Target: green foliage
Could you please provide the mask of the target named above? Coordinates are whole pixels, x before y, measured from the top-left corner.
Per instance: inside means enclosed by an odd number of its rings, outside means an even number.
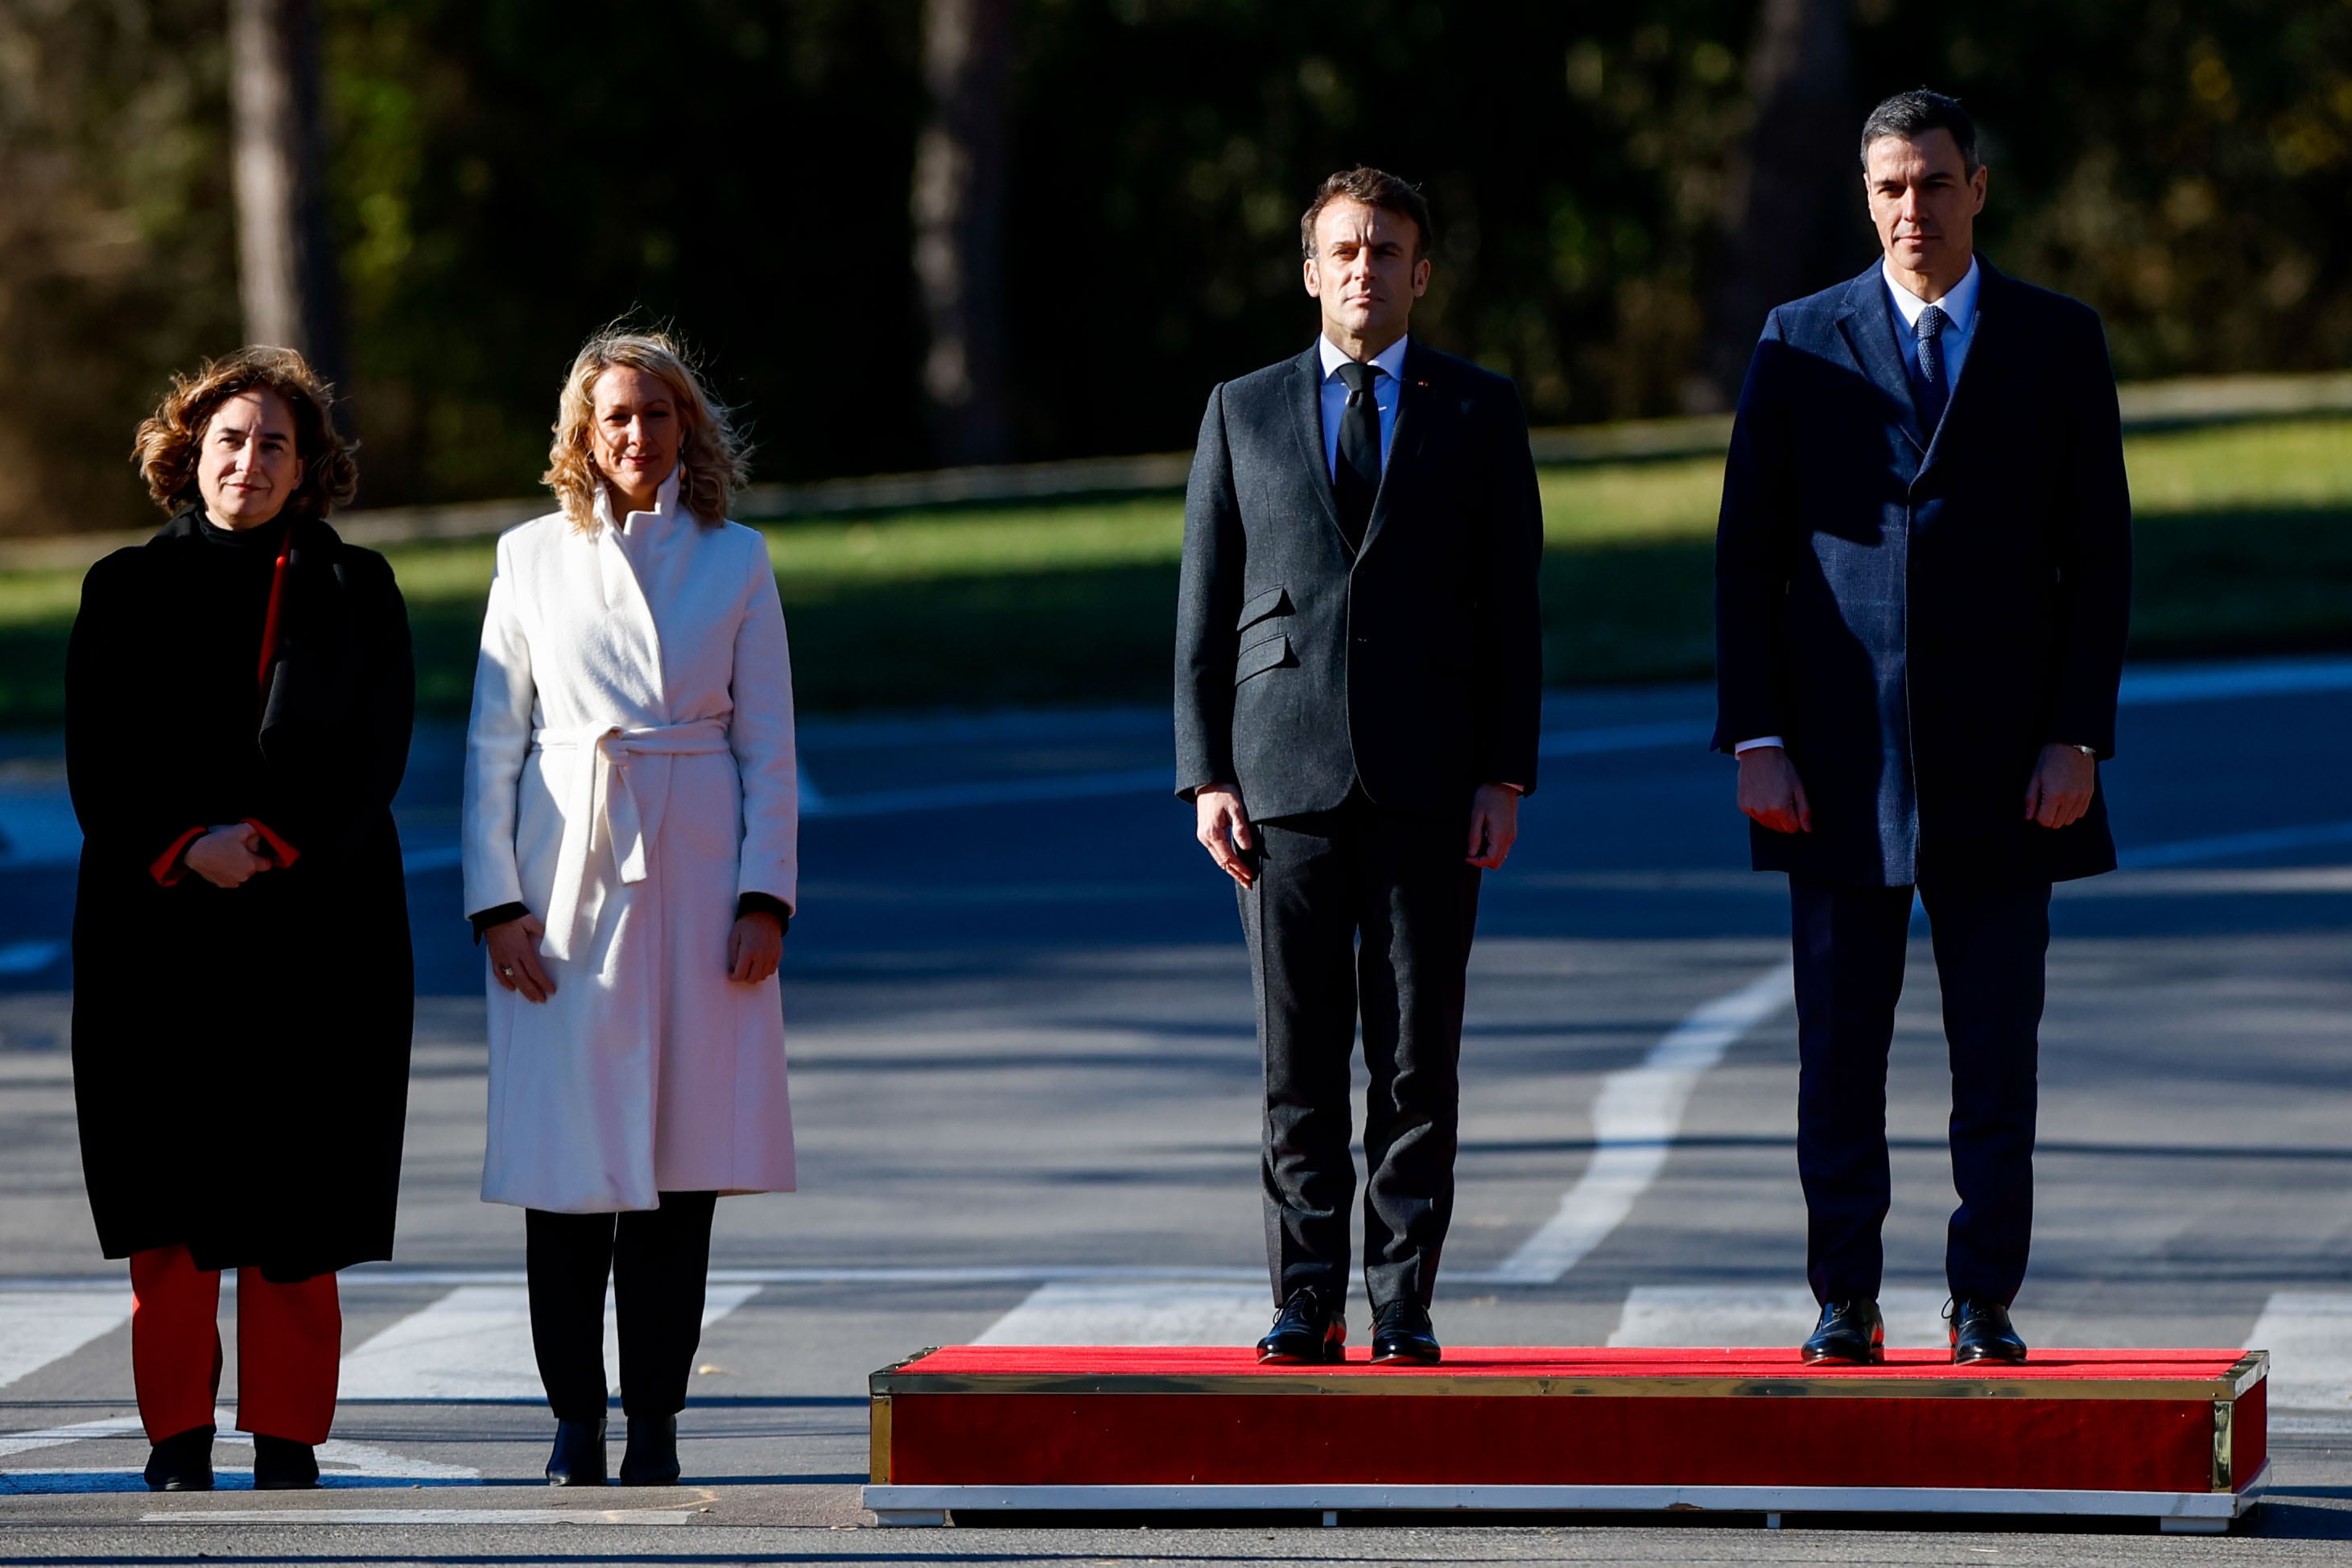
[[[1182,510],[1176,497],[950,509],[776,524],[766,531],[791,630],[799,700],[810,711],[1105,700],[1158,701],[1166,696]],[[2138,563],[2134,648],[2143,658],[2352,647],[2352,419],[2328,418],[2144,435],[2126,444],[2136,502]],[[1711,546],[1722,462],[1709,457],[1544,470],[1548,548],[1543,567],[1547,679],[1561,684],[1706,678],[1711,667]],[[424,708],[446,718],[465,712],[493,551],[488,541],[398,548],[390,552],[411,611]],[[58,712],[64,639],[78,597],[79,574],[0,574],[0,724],[54,723]]]
[[[1724,242],[1727,192],[1755,112],[1748,79],[1760,0],[1666,0],[1614,8],[1533,0],[1021,0],[1016,18],[1007,275],[1017,443],[1027,458],[1171,449],[1190,444],[1209,386],[1303,347],[1315,325],[1298,282],[1296,216],[1320,175],[1362,159],[1423,182],[1440,220],[1434,279],[1416,321],[1426,339],[1516,376],[1539,424],[1673,412],[1696,395],[1705,306],[1745,259]],[[520,495],[536,480],[561,371],[583,335],[625,311],[677,323],[751,421],[762,479],[918,468],[926,462],[908,188],[920,116],[919,0],[322,0],[331,216],[346,296],[367,504]],[[2100,308],[2126,376],[2343,365],[2352,347],[2352,16],[2346,0],[1854,1],[1850,121],[1886,91],[1927,81],[1964,95],[1983,122],[1994,178],[1982,238],[1996,261]],[[0,459],[19,481],[0,502],[0,531],[131,526],[147,515],[122,455],[168,371],[237,342],[220,0],[0,1],[0,327],[16,351],[0,395]],[[1872,253],[1857,189],[1843,268]]]

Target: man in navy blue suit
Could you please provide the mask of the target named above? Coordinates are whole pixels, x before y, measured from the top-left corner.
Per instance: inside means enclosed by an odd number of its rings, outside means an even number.
[[[1754,866],[1790,874],[1800,1041],[1798,1162],[1808,1206],[1808,1273],[1822,1315],[1803,1352],[1808,1363],[1857,1363],[1883,1360],[1881,1226],[1890,1201],[1885,1081],[1915,892],[1930,922],[1952,1072],[1951,1159],[1958,1202],[1945,1253],[1955,1361],[2022,1362],[2027,1350],[2007,1315],[2027,1268],[2037,1070],[2052,883],[2115,868],[2097,762],[2111,755],[2129,607],[2130,516],[2116,395],[2100,321],[2085,305],[2005,277],[1974,254],[1972,229],[1989,187],[1970,118],[1956,100],[1923,89],[1890,98],[1871,114],[1861,136],[1865,190],[1885,255],[1861,277],[1771,312],[1740,395],[1716,550],[1719,749],[1738,755],[1738,805],[1749,818]]]

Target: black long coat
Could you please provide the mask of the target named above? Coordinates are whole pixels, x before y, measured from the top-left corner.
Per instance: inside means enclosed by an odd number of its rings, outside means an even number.
[[[1341,530],[1323,448],[1318,349],[1217,387],[1210,398],[1190,477],[1176,645],[1175,721],[1180,795],[1211,783],[1234,783],[1254,819],[1336,808],[1359,779],[1371,800],[1397,810],[1465,814],[1481,784],[1537,784],[1542,671],[1538,581],[1542,546],[1540,506],[1523,411],[1510,381],[1414,342],[1408,345],[1390,452],[1360,551],[1350,552]]]
[[[2077,823],[2053,832],[2025,819],[2025,789],[2045,743],[2083,744],[2112,756],[2131,581],[2130,510],[2115,389],[2100,321],[2086,305],[1982,268],[1976,333],[1939,428],[1922,430],[1880,267],[1772,312],[1743,388],[1727,472],[1717,552],[1717,747],[1782,735],[1812,809],[1810,835],[1751,830],[1754,866],[1855,885],[1902,886],[1922,879],[2025,885],[2095,875],[2116,865],[2102,792]]]
[[[263,691],[257,669],[276,552],[260,535],[227,540],[188,510],[143,546],[116,552],[89,571],[69,647],[67,690],[68,766],[84,839],[74,930],[73,1063],[85,1176],[105,1255],[184,1243],[201,1268],[260,1267],[273,1279],[299,1279],[391,1255],[413,1015],[413,973],[401,854],[389,805],[406,765],[415,680],[405,610],[387,563],[315,520],[296,521],[279,647]],[[249,819],[264,825],[294,850],[293,862],[225,890],[191,873],[163,887],[150,868],[187,829]]]

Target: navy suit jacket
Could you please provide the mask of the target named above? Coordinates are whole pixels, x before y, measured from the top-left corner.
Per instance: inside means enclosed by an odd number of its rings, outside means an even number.
[[[2044,743],[2085,744],[2110,757],[2130,605],[2130,514],[2116,394],[2101,322],[2088,306],[1983,268],[1975,335],[1940,427],[1922,429],[1880,266],[1861,277],[1771,312],[1742,391],[1727,466],[1717,547],[1717,749],[1773,733],[1783,736],[1811,806],[1811,834],[1750,833],[1754,866],[1849,884],[1898,887],[1924,879],[2017,884],[2088,877],[2116,865],[2102,795],[2076,824],[2053,832],[2024,818],[2024,793]]]
[[[1216,387],[1209,399],[1189,482],[1174,666],[1178,794],[1212,783],[1235,783],[1253,818],[1290,816],[1339,806],[1359,780],[1375,804],[1413,813],[1465,814],[1480,784],[1536,784],[1542,673],[1538,580],[1542,544],[1540,507],[1524,414],[1511,381],[1412,341],[1404,362],[1396,424],[1360,552],[1350,552],[1340,529],[1320,426],[1321,363],[1317,349]]]

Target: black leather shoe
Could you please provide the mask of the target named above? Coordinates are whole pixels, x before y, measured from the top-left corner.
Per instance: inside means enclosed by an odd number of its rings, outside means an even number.
[[[606,1421],[602,1417],[593,1420],[559,1420],[554,1445],[545,1470],[549,1484],[555,1486],[603,1486],[607,1479],[605,1443]]]
[[[1885,1362],[1884,1328],[1880,1309],[1874,1300],[1855,1300],[1825,1303],[1817,1327],[1801,1348],[1805,1364],[1846,1365],[1879,1364]]]
[[[1948,1316],[1953,1363],[1958,1363],[1986,1362],[2021,1363],[2027,1360],[2027,1347],[2011,1324],[2006,1307],[1988,1298],[1955,1299]]]
[[[320,1472],[313,1447],[297,1441],[257,1434],[254,1437],[255,1456],[253,1481],[255,1490],[316,1489],[320,1486]]]
[[[1259,1362],[1280,1364],[1325,1364],[1343,1362],[1346,1330],[1343,1312],[1327,1304],[1313,1287],[1300,1287],[1282,1305],[1268,1333],[1256,1345]]]
[[[1417,1301],[1409,1300],[1389,1303],[1375,1310],[1371,1360],[1376,1363],[1404,1363],[1435,1364],[1443,1356],[1428,1310]]]
[[[179,1433],[153,1445],[143,1473],[146,1485],[153,1491],[210,1491],[215,1484],[210,1455],[216,1427],[210,1424]]]
[[[625,1487],[667,1486],[677,1484],[682,1472],[677,1453],[676,1416],[628,1418],[626,1445],[619,1474],[620,1484]]]

